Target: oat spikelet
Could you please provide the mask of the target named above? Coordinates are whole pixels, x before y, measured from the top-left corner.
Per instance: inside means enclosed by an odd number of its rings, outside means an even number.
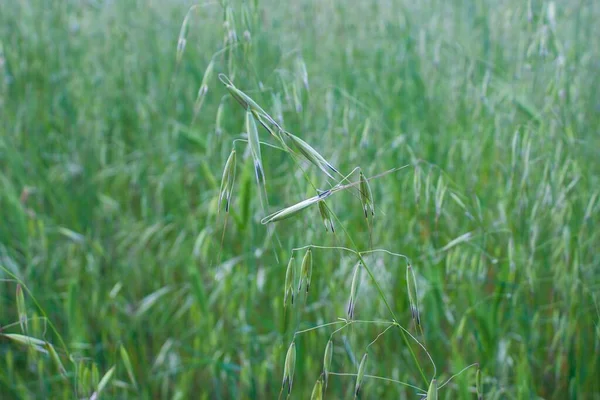
[[[420,314],[418,304],[418,296],[417,289],[416,280],[413,269],[410,264],[407,264],[406,276],[407,288],[409,299],[409,303],[413,320],[415,321],[417,325],[421,325]]]
[[[194,106],[194,121],[198,114],[201,109],[206,95],[208,91],[208,81],[212,78],[212,74],[214,69],[214,59],[209,62],[209,63],[206,69],[200,86],[198,91],[196,100]]]
[[[264,183],[264,171],[263,171],[259,137],[254,115],[252,111],[246,111],[246,128],[248,136],[248,142],[254,163],[256,179],[259,184]]]
[[[362,266],[362,262],[358,262],[355,267],[351,285],[351,291],[350,298],[347,311],[348,317],[351,321],[353,319],[356,302],[358,284],[360,280],[360,271]]]
[[[476,374],[476,390],[478,398],[478,400],[482,400],[483,398],[483,388],[482,373],[480,367],[478,367]]]
[[[282,132],[291,140],[297,150],[310,162],[316,166],[320,169],[329,177],[333,179],[333,177],[330,172],[332,171],[339,174],[339,171],[311,146],[306,142],[298,137],[288,132]]]
[[[370,186],[362,171],[361,171],[359,175],[359,182],[360,196],[365,218],[368,218],[368,212],[370,211],[371,215],[374,216],[374,209],[373,198]]]
[[[292,255],[290,259],[287,267],[285,280],[284,303],[284,308],[287,304],[287,299],[289,295],[291,298],[291,303],[293,306],[294,300],[294,293],[293,289],[294,277],[294,256]]]
[[[427,394],[427,400],[437,400],[438,398],[438,387],[437,380],[433,379],[429,387]]]
[[[276,212],[262,219],[261,222],[264,225],[274,222],[277,222],[291,217],[297,214],[303,210],[331,195],[333,192],[330,190],[321,194],[302,201],[291,206]]]
[[[301,272],[300,283],[299,281],[298,292],[299,292],[302,286],[303,282],[306,282],[306,292],[308,293],[310,285],[312,273],[312,249],[309,247],[302,261]]]
[[[368,357],[368,353],[365,353],[363,356],[359,365],[356,381],[355,386],[355,398],[358,396],[361,388],[362,382],[364,378],[366,367]]]
[[[313,388],[313,390],[311,396],[311,400],[322,400],[323,398],[323,380],[322,375],[316,382]]]
[[[43,347],[47,350],[51,357],[53,361],[56,365],[59,371],[59,372],[63,378],[67,378],[67,372],[65,368],[60,359],[60,358],[53,345],[48,342],[47,341]]]
[[[335,232],[333,220],[332,219],[328,208],[323,200],[322,200],[318,202],[319,210],[320,214],[325,226],[327,232],[329,229],[333,232]]]
[[[327,344],[325,349],[323,365],[323,374],[325,386],[325,390],[327,388],[328,382],[329,373],[331,369],[332,360],[333,352],[333,343],[331,339],[330,339]]]
[[[234,182],[235,178],[236,164],[236,152],[234,148],[230,154],[225,165],[221,182],[219,202],[221,204],[224,198],[226,202],[226,212],[228,212],[230,206],[233,189]]]
[[[292,389],[294,373],[296,357],[296,349],[295,342],[292,342],[289,347],[286,356],[284,366],[284,372],[282,386],[283,389],[287,384],[288,390],[288,395]]]

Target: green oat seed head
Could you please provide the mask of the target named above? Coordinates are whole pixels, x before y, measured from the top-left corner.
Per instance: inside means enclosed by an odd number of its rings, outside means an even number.
[[[212,78],[212,74],[214,69],[214,59],[211,59],[206,69],[200,86],[198,91],[196,100],[194,106],[194,118],[198,114],[203,105],[204,99],[208,91],[208,81]]]
[[[323,377],[321,376],[315,383],[315,384],[313,388],[311,396],[311,400],[322,400],[323,398]]]
[[[428,390],[426,399],[429,400],[437,400],[438,398],[438,387],[437,380],[434,378],[431,382]]]
[[[330,228],[332,232],[335,232],[334,227],[333,221],[331,217],[330,212],[327,206],[323,200],[322,200],[318,202],[319,210],[320,214],[325,226],[327,232]]]
[[[355,309],[357,293],[358,286],[360,279],[360,275],[362,264],[363,263],[359,261],[356,265],[353,275],[351,286],[351,291],[350,298],[347,311],[348,317],[351,321],[353,318]]]
[[[413,320],[415,321],[417,325],[420,325],[420,316],[418,304],[418,296],[417,291],[416,280],[413,269],[410,264],[407,264],[406,274],[407,290],[409,298],[409,303]]]
[[[4,337],[14,342],[31,348],[36,351],[43,353],[46,353],[47,351],[45,347],[47,342],[30,336],[18,334],[0,334],[0,336]]]
[[[293,383],[293,381],[296,357],[296,351],[295,342],[292,341],[288,349],[285,360],[284,367],[284,372],[282,386],[283,389],[287,384],[288,390],[288,395],[291,391]]]
[[[254,164],[256,178],[259,185],[264,184],[265,179],[263,170],[259,138],[254,113],[250,110],[246,112],[246,127],[248,138],[248,142],[253,160]]]
[[[233,148],[227,160],[223,173],[220,190],[219,205],[225,198],[226,204],[226,212],[228,212],[230,207],[233,188],[235,178],[236,166],[236,152]]]
[[[279,127],[279,126],[268,113],[267,113],[249,96],[240,90],[231,82],[227,76],[223,74],[219,74],[220,81],[224,84],[231,95],[246,111],[252,111],[261,118],[265,118],[267,121],[275,126]]]
[[[328,378],[331,367],[332,362],[333,350],[333,343],[331,339],[327,342],[324,355],[323,368],[323,374],[325,386],[325,388],[327,388],[328,382]]]
[[[311,146],[306,142],[298,137],[288,132],[284,131],[285,135],[291,140],[295,147],[307,160],[320,169],[329,177],[333,180],[333,177],[330,172],[331,171],[339,174],[339,171],[335,168],[319,153]]]
[[[357,397],[359,393],[361,388],[362,382],[364,378],[368,356],[368,353],[365,353],[363,356],[359,365],[356,381],[355,386],[355,398]]]
[[[302,286],[303,282],[306,282],[306,292],[308,293],[310,285],[311,279],[313,262],[312,261],[312,249],[309,247],[302,261],[301,272],[300,283],[299,281],[298,292],[299,292]]]
[[[65,368],[60,359],[60,358],[53,345],[48,342],[47,341],[43,347],[47,350],[58,369],[60,374],[63,378],[67,378],[67,372]]]
[[[370,211],[371,215],[374,216],[374,209],[373,198],[370,186],[362,171],[361,171],[359,175],[359,184],[360,196],[363,209],[366,218],[368,218],[368,211]]]
[[[284,308],[287,304],[288,294],[291,298],[291,303],[293,306],[294,300],[293,286],[294,282],[294,258],[293,253],[287,265],[285,281],[284,300]]]
[[[291,206],[276,212],[262,219],[261,222],[264,225],[274,222],[277,222],[291,217],[297,214],[303,210],[320,201],[329,196],[334,192],[328,191],[324,194],[318,195],[302,201]]]
[[[482,373],[480,367],[478,367],[476,374],[476,390],[478,398],[478,400],[482,400],[483,398],[483,390]]]

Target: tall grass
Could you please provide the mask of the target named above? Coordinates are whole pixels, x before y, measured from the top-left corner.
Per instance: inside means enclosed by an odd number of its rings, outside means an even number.
[[[309,398],[323,370],[324,352],[332,332],[345,324],[322,326],[346,318],[357,256],[338,249],[347,246],[358,252],[380,247],[406,256],[412,263],[417,294],[408,299],[406,261],[382,251],[364,255],[373,277],[362,273],[353,318],[379,323],[353,323],[335,336],[325,398],[353,398],[361,361],[368,346],[359,393],[362,398],[416,398],[418,391],[397,381],[427,389],[434,370],[427,354],[414,343],[407,347],[396,327],[400,325],[422,342],[435,363],[439,398],[476,398],[476,368],[469,369],[441,385],[474,361],[480,363],[484,398],[600,398],[598,378],[600,260],[597,254],[599,193],[600,51],[600,3],[593,1],[395,1],[346,3],[308,0],[284,4],[268,1],[212,3],[195,7],[180,28],[192,2],[45,2],[30,0],[0,4],[0,392],[3,398],[276,398],[281,390],[286,354],[294,340],[295,360],[291,398]],[[246,113],[216,77],[223,72],[287,131],[307,142],[345,175],[359,165],[367,178],[403,164],[409,167],[369,181],[376,214],[366,222],[359,191],[346,190],[326,199],[336,231],[325,231],[317,204],[288,219],[264,226],[262,217],[328,189],[333,181],[283,138],[298,157],[261,143],[264,191],[256,183],[255,162],[246,147]],[[299,265],[308,245],[313,245],[310,289],[284,308],[285,270],[293,250]],[[237,164],[229,212],[219,203],[220,179],[235,140]],[[261,142],[282,146],[258,124]],[[415,324],[413,303],[417,303],[422,330]]]

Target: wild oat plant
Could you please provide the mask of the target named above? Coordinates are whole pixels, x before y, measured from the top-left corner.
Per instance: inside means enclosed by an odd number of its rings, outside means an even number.
[[[346,314],[333,321],[319,324],[307,329],[295,329],[285,357],[282,382],[279,397],[289,397],[292,393],[297,356],[296,342],[297,336],[316,330],[326,330],[330,333],[324,349],[323,366],[313,373],[317,376],[311,399],[323,399],[326,395],[328,383],[333,379],[354,379],[353,397],[358,399],[367,380],[379,380],[405,386],[413,390],[415,395],[431,400],[438,398],[438,392],[454,378],[473,367],[477,367],[477,377],[473,386],[479,399],[483,396],[481,373],[478,363],[471,364],[439,385],[434,359],[418,336],[424,337],[420,315],[418,289],[414,271],[410,261],[405,255],[381,248],[358,249],[339,246],[325,246],[317,244],[306,244],[292,249],[285,273],[285,282],[282,308],[306,306],[313,270],[313,252],[326,251],[339,252],[342,258],[354,259],[356,264],[353,271]],[[333,181],[336,175],[340,180],[325,190],[320,190],[311,182],[307,172],[303,169],[304,175],[314,190],[315,195],[272,213],[261,219],[262,225],[270,225],[289,218],[300,217],[310,208],[318,208],[326,230],[335,235],[334,219],[350,243],[354,243],[351,232],[344,228],[343,222],[327,203],[332,202],[336,193],[347,192],[359,199],[367,226],[375,222],[375,203],[370,181],[398,172],[409,166],[397,167],[367,179],[358,166],[347,175],[342,174],[329,161],[307,142],[286,130],[247,94],[233,84],[229,78],[222,74],[218,77],[231,95],[246,111],[245,126],[246,139],[237,139],[225,164],[218,201],[225,204],[225,213],[230,211],[236,172],[236,143],[245,142],[251,156],[262,205],[266,209],[268,194],[260,145],[282,151],[301,166],[302,158],[317,168]],[[409,350],[424,385],[404,382],[389,377],[368,374],[368,352],[384,334],[396,335]],[[387,296],[373,273],[369,256],[378,253],[384,253],[406,262],[406,288],[403,294],[408,297],[413,325],[413,333],[401,323],[388,301]],[[362,349],[352,349],[353,352],[364,353],[355,371],[335,371],[331,369],[335,341],[353,326],[359,329],[366,325],[374,325],[382,330]],[[387,318],[360,319],[355,316],[356,307],[360,302],[359,291],[360,285],[374,285],[389,314]],[[421,351],[426,354],[433,372],[428,377],[414,351]],[[275,140],[274,144],[260,140],[258,124]],[[362,283],[361,275],[364,271],[369,276],[368,282]],[[302,259],[299,271],[295,258]],[[358,181],[346,183],[355,177],[358,171]],[[345,335],[343,341],[347,343],[350,339]],[[299,301],[303,295],[304,304]]]

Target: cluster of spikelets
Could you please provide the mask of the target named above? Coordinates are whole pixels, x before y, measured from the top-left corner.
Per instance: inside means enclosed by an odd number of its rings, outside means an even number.
[[[319,191],[317,195],[266,216],[261,220],[262,224],[274,223],[294,216],[316,203],[326,230],[334,232],[335,228],[331,211],[325,202],[328,197],[339,191],[354,188],[358,191],[365,219],[375,215],[375,207],[369,181],[360,170],[357,183],[342,184],[355,170],[345,177],[315,149],[305,141],[282,128],[272,117],[249,96],[234,85],[225,75],[221,74],[219,78],[231,95],[246,110],[245,127],[249,152],[253,161],[255,177],[262,196],[266,196],[266,181],[262,162],[261,145],[258,129],[259,124],[277,141],[277,146],[270,145],[288,153],[296,162],[301,156],[333,180],[332,172],[342,177],[340,183],[325,191]],[[294,249],[286,268],[283,301],[284,307],[293,302],[304,286],[307,294],[310,288],[313,265],[313,246],[306,246],[300,272],[299,287],[295,287],[296,258],[293,252],[302,249]],[[232,199],[236,167],[236,152],[234,147],[225,163],[219,196],[219,204],[225,203],[225,211],[228,212]],[[353,253],[359,258],[353,272],[347,311],[344,328],[353,322],[361,271],[365,269],[373,277],[362,256],[372,251],[360,252],[344,249]],[[322,399],[325,393],[331,372],[331,364],[333,357],[333,342],[330,338],[325,349],[322,371],[313,388],[311,399]],[[296,332],[286,354],[280,396],[285,391],[289,397],[293,386],[296,361],[296,335],[302,332]],[[409,262],[406,269],[407,291],[412,319],[419,328],[421,327],[416,278],[412,267]],[[354,389],[354,398],[359,396],[365,377],[380,378],[375,376],[366,375],[368,352],[365,352],[358,366]],[[427,391],[415,387],[429,400],[437,399],[438,390],[451,380],[439,385],[434,373]],[[427,352],[424,346],[397,323],[393,311],[387,306],[394,318],[385,331],[394,326],[400,327],[403,340],[408,345],[407,334]],[[481,399],[481,373],[478,368],[476,382],[477,396]],[[376,284],[381,296],[386,300],[380,287]],[[264,208],[265,203],[261,197],[261,202]],[[473,364],[465,369],[479,364]]]
[[[332,213],[324,200],[339,191],[354,188],[358,192],[365,218],[374,217],[375,211],[373,196],[368,180],[360,170],[358,182],[346,184],[342,184],[355,170],[345,177],[315,149],[304,140],[282,128],[272,117],[249,96],[238,88],[224,75],[220,73],[219,78],[230,94],[244,109],[246,113],[245,121],[246,139],[253,162],[256,181],[260,188],[261,195],[266,197],[266,181],[262,162],[261,145],[258,129],[259,124],[277,141],[277,146],[270,145],[288,153],[296,162],[301,156],[333,180],[333,172],[341,177],[340,183],[325,191],[319,191],[317,195],[299,202],[262,218],[261,223],[266,224],[274,223],[294,216],[317,203],[326,231],[335,231]],[[296,259],[294,252],[302,249],[294,249],[286,267],[283,302],[285,308],[290,302],[292,305],[304,286],[307,294],[310,288],[313,265],[313,246],[306,246],[300,270],[300,276],[297,288],[295,287]],[[236,152],[234,146],[225,164],[219,195],[219,204],[225,203],[225,211],[228,212],[231,204],[236,171]],[[361,272],[364,268],[373,277],[362,256],[375,250],[364,252],[342,249],[354,253],[359,259],[354,269],[344,328],[353,323]],[[331,366],[333,355],[333,342],[330,337],[325,349],[322,371],[313,388],[311,399],[322,399],[325,393],[331,372]],[[301,331],[295,333],[286,353],[280,398],[284,391],[290,396],[293,384],[296,359],[296,337]],[[416,326],[421,327],[416,278],[412,266],[408,262],[406,270],[407,290],[411,315]],[[375,376],[366,375],[368,352],[365,352],[359,364],[355,377],[354,398],[359,396],[365,377],[380,378]],[[454,376],[440,386],[435,376],[430,380],[427,391],[415,387],[429,400],[437,399],[438,390],[450,381]],[[427,352],[424,346],[407,331],[397,323],[393,312],[386,302],[394,319],[383,333],[393,326],[399,327],[404,341],[408,345],[407,334]],[[476,388],[479,398],[481,398],[481,371],[477,369]],[[381,296],[386,300],[379,285],[375,282]],[[326,324],[311,329],[317,329],[331,324]],[[265,207],[264,200],[261,196],[261,204]],[[479,364],[473,364],[459,373],[469,368]],[[395,255],[386,250],[380,250]]]

